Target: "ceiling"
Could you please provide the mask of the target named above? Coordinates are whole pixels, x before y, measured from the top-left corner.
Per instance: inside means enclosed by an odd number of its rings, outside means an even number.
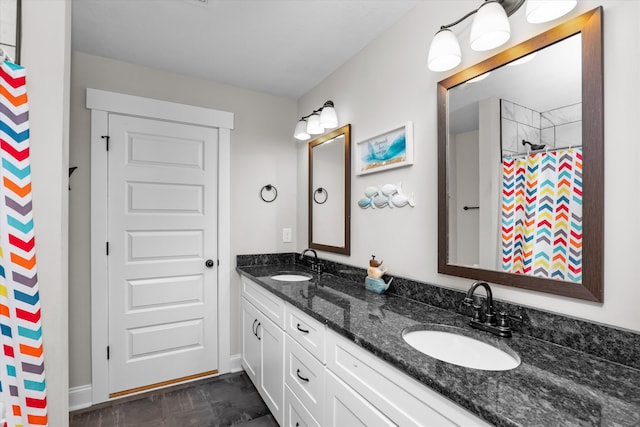
[[[86,53],[296,99],[310,90],[392,25],[422,0],[73,0],[72,16],[72,49]]]

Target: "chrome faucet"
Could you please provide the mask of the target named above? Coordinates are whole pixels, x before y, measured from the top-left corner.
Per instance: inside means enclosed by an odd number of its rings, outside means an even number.
[[[471,321],[469,323],[471,327],[489,332],[502,337],[510,337],[512,333],[507,321],[508,315],[502,312],[497,315],[498,319],[496,321],[496,314],[493,305],[493,298],[491,289],[488,283],[481,281],[475,281],[471,287],[460,305],[470,306],[474,309]],[[484,287],[486,294],[486,307],[483,320],[481,310],[481,306],[474,304],[473,295],[478,287]]]
[[[322,269],[322,265],[318,260],[317,252],[313,249],[309,248],[307,248],[300,254],[299,259],[303,261],[305,254],[310,251],[313,255],[314,259],[310,261],[311,263],[311,270],[316,273],[320,274]]]

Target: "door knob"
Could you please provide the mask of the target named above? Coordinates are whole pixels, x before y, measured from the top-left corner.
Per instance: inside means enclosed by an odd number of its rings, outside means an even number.
[[[207,268],[212,268],[214,265],[214,261],[210,259],[206,260],[205,264]]]

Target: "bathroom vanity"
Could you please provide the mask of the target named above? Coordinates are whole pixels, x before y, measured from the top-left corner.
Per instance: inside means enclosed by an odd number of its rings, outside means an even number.
[[[423,386],[405,374],[374,356],[293,305],[262,287],[259,283],[243,275],[242,282],[242,365],[279,423],[286,426],[377,426],[387,425],[488,426],[485,422],[447,399]],[[288,282],[283,285],[291,290],[299,289],[301,298],[309,297],[310,288],[298,282]]]
[[[425,425],[569,426],[640,425],[640,370],[516,332],[512,338],[500,338],[468,327],[468,316],[394,294],[378,295],[366,291],[362,282],[347,277],[350,271],[342,269],[343,274],[317,273],[297,263],[295,255],[280,254],[266,263],[257,255],[250,263],[238,262],[237,271],[242,275],[242,364],[279,423],[286,426],[385,425]],[[438,360],[419,352],[404,341],[402,337],[403,330],[425,324],[449,325],[468,330],[468,335],[497,346],[507,346],[519,356],[521,363],[516,368],[502,371],[490,371],[467,368]],[[274,280],[272,276],[283,273],[311,275],[311,279],[298,281]],[[350,272],[356,278],[362,273],[356,269]]]

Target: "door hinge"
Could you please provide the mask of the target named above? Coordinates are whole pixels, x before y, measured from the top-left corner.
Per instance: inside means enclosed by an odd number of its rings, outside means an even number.
[[[110,346],[107,346],[107,360],[111,359],[110,358]]]
[[[109,242],[106,242],[106,254],[108,257],[109,253]]]
[[[219,259],[215,260],[217,261],[217,266],[221,265],[220,264],[220,263]]]
[[[104,135],[100,137],[106,141],[106,151],[109,151],[110,137],[111,136],[105,135]]]

